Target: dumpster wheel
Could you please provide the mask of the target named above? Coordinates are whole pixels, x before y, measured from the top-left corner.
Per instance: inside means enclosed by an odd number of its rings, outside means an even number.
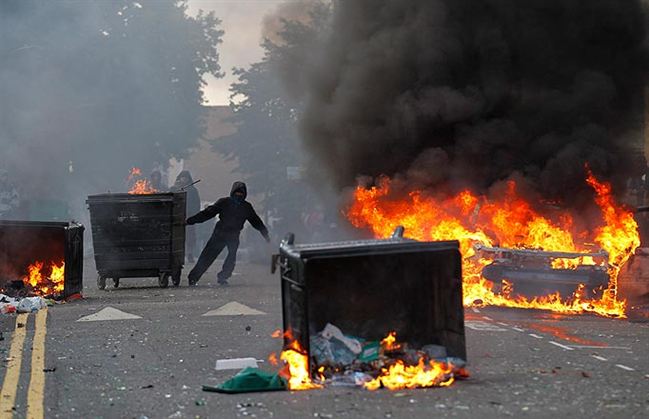
[[[169,281],[170,273],[166,272],[161,272],[159,276],[159,286],[162,288],[167,288],[169,284]]]
[[[120,278],[118,277],[114,277],[113,280],[113,284],[114,288],[118,288],[120,283]]]
[[[97,285],[100,290],[105,290],[106,286],[106,277],[102,276],[104,275],[99,274],[97,278]]]

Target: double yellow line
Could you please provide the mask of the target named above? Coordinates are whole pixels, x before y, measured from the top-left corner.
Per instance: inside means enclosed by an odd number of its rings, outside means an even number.
[[[46,308],[37,312],[35,319],[35,327],[32,348],[31,371],[27,399],[27,419],[42,419],[44,415],[44,400],[45,378],[44,372],[45,358],[45,343],[47,312]],[[27,328],[28,314],[17,315],[15,329],[10,348],[8,364],[0,393],[0,419],[12,419],[15,411],[15,403],[22,362],[23,349]]]

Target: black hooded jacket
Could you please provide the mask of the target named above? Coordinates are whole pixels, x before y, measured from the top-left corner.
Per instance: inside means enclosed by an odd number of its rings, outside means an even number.
[[[212,205],[206,208],[195,215],[187,219],[187,224],[192,224],[201,223],[219,215],[219,220],[216,225],[214,230],[214,234],[238,235],[247,220],[268,240],[268,231],[263,222],[259,217],[250,203],[245,200],[247,193],[247,189],[245,183],[241,182],[234,182],[229,197],[221,198]],[[234,197],[237,190],[243,192],[243,198]]]

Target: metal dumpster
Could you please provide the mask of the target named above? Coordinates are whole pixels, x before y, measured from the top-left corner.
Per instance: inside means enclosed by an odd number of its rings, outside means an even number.
[[[396,331],[399,340],[418,347],[428,344],[444,345],[449,355],[466,359],[462,289],[461,260],[458,241],[434,242],[417,242],[396,237],[384,240],[371,240],[295,245],[290,234],[281,245],[279,255],[274,255],[273,268],[279,266],[281,276],[283,319],[285,334],[285,346],[294,338],[309,353],[309,337],[323,329],[327,323],[334,324],[346,333],[368,340],[381,340],[390,331]]]
[[[29,294],[47,295],[56,298],[66,298],[72,294],[81,293],[83,286],[83,242],[84,226],[76,223],[60,222],[20,221],[7,220],[0,222],[0,288],[7,292],[12,293],[8,289],[22,284],[20,280],[25,276],[30,265],[40,261],[45,267],[53,263],[59,265],[64,262],[64,278],[62,291],[54,291],[52,285],[45,282],[37,289],[23,289]]]
[[[100,289],[105,289],[107,279],[112,278],[114,287],[118,287],[120,278],[157,277],[160,287],[168,287],[170,277],[175,287],[179,285],[184,262],[185,242],[186,192],[160,193],[143,195],[125,194],[102,194],[89,196],[87,200],[90,215],[95,261],[98,274],[97,284]]]

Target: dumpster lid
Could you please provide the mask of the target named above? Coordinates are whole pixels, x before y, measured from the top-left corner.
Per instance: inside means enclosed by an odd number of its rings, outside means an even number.
[[[86,202],[89,204],[92,203],[103,203],[108,202],[113,203],[122,202],[126,203],[131,202],[169,202],[173,201],[175,195],[182,194],[186,194],[185,190],[178,192],[168,192],[149,194],[110,193],[89,195]]]
[[[292,256],[300,258],[315,258],[368,255],[375,254],[390,254],[408,252],[423,252],[445,250],[459,250],[459,242],[455,240],[451,241],[423,242],[400,238],[390,238],[388,239],[347,241],[310,244],[300,244],[296,245],[283,242],[280,247],[283,251]]]
[[[78,227],[82,226],[82,225],[73,221],[68,222],[46,221],[36,221],[14,220],[0,220],[0,227],[54,227],[67,228]]]

